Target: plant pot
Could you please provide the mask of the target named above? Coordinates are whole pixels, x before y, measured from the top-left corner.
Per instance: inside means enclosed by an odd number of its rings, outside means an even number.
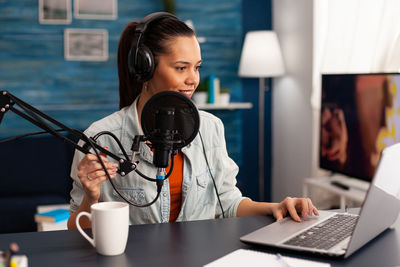
[[[208,93],[206,92],[200,91],[202,92],[195,92],[192,97],[192,100],[198,105],[208,104],[207,103]]]
[[[221,93],[219,99],[219,103],[222,105],[228,105],[230,102],[230,93]]]

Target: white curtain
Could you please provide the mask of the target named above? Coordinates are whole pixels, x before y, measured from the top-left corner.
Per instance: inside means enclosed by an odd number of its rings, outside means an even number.
[[[381,72],[400,72],[400,0],[314,0],[314,30],[313,81],[313,92],[311,98],[311,103],[313,110],[313,134],[314,138],[313,161],[313,171],[315,176],[322,175],[318,167],[319,117],[321,96],[321,73],[358,73]]]
[[[313,109],[319,109],[320,105],[320,81],[321,73],[348,73],[381,72],[399,72],[400,68],[400,0],[314,0],[314,47],[313,92],[311,100]]]

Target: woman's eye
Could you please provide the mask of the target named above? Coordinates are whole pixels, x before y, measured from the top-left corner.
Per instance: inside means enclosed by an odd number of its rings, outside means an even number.
[[[202,67],[203,66],[196,66],[196,70],[200,70]]]
[[[182,71],[186,68],[184,67],[176,67],[177,70]]]

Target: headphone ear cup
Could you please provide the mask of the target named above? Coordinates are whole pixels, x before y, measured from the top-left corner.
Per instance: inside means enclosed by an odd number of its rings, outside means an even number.
[[[136,64],[132,64],[135,66],[134,67],[133,73],[136,80],[140,82],[145,82],[151,79],[153,75],[155,68],[155,60],[153,55],[151,51],[147,46],[141,45],[137,51],[137,55]],[[131,60],[135,61],[134,55],[132,55]]]

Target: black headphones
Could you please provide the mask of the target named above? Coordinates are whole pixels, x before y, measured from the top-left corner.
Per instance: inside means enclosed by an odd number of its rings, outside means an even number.
[[[169,13],[165,12],[157,12],[148,15],[142,19],[142,20],[135,28],[135,32],[133,38],[132,45],[128,55],[128,64],[129,72],[132,77],[139,82],[145,82],[151,79],[153,75],[155,68],[155,61],[154,56],[152,52],[148,47],[141,43],[142,36],[143,36],[149,24],[150,23],[155,20],[168,17],[176,18],[175,16]]]

